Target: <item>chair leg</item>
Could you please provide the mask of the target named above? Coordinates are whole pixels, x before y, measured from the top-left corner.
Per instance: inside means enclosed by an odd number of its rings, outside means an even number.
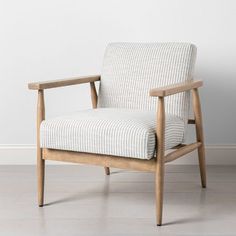
[[[205,157],[205,149],[204,144],[203,142],[202,147],[201,145],[198,149],[198,154],[199,164],[201,179],[202,188],[206,188],[206,172]]]
[[[156,176],[155,184],[156,190],[156,214],[157,226],[161,226],[162,224],[162,218],[163,206],[164,182],[164,163],[157,163]]]
[[[106,176],[107,175],[110,175],[110,168],[108,167],[104,167],[105,171]]]
[[[45,168],[45,160],[42,159],[42,151],[40,148],[38,155],[39,155],[37,161],[37,174],[38,190],[38,203],[39,207],[42,207],[44,204],[44,184]]]
[[[44,94],[43,90],[39,90],[38,93],[37,115],[37,174],[38,194],[38,204],[40,207],[43,206],[44,202],[44,179],[45,165],[45,161],[42,156],[42,150],[40,147],[40,126],[41,122],[45,119],[45,109],[44,98]]]
[[[196,131],[197,141],[202,143],[202,144],[198,149],[199,167],[200,168],[201,182],[203,188],[206,188],[206,173],[205,154],[205,148],[204,141],[203,126],[201,109],[200,98],[199,94],[198,89],[193,89],[193,107],[195,118],[196,127]]]
[[[161,226],[162,224],[163,201],[164,177],[164,164],[165,166],[164,157],[164,150],[165,144],[164,146],[165,134],[165,115],[164,98],[159,98],[158,101],[157,123],[157,151],[156,172],[156,176],[155,180],[156,188],[156,208],[157,226]]]

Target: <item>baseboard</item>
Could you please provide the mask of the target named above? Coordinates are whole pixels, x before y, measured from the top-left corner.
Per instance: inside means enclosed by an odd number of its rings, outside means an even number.
[[[36,146],[34,145],[0,145],[0,165],[36,165]],[[50,161],[47,163],[52,164],[62,164],[64,163],[56,162],[50,162]]]
[[[236,144],[234,145],[206,145],[206,164],[209,165],[236,165]],[[188,154],[183,157],[172,162],[174,164],[179,164],[194,165],[198,164],[197,151],[195,151],[189,154]]]
[[[36,165],[36,147],[33,145],[0,145],[0,165]],[[236,144],[234,145],[210,145],[206,146],[206,163],[209,165],[236,165]],[[197,153],[195,151],[190,154],[188,154],[181,158],[171,163],[172,164],[180,164],[193,165],[198,164]],[[64,164],[59,162],[49,162],[49,164]]]

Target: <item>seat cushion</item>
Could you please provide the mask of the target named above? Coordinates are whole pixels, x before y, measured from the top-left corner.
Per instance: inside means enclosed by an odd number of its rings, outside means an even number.
[[[100,108],[98,109],[92,109],[81,111],[68,115],[46,120],[41,123],[40,132],[40,142],[42,148],[46,148],[73,151],[112,155],[143,159],[150,159],[154,156],[156,144],[155,125],[156,127],[156,112],[136,110],[111,108]],[[165,147],[168,149],[181,143],[183,139],[184,129],[184,121],[177,117],[172,115],[167,115],[166,120],[166,140]]]

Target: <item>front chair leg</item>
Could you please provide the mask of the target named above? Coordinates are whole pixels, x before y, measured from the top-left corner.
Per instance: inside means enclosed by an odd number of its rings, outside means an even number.
[[[43,206],[44,202],[44,180],[45,164],[45,160],[43,160],[42,154],[42,150],[40,147],[40,126],[41,122],[45,119],[45,111],[44,98],[44,94],[43,90],[39,90],[38,93],[37,115],[37,174],[38,192],[38,204],[41,208]]]
[[[42,207],[44,204],[44,184],[45,168],[45,160],[41,159],[43,158],[38,157],[37,162],[37,174],[38,190],[38,203],[39,207]],[[43,152],[40,149],[41,153]]]
[[[162,219],[163,203],[163,199],[164,179],[164,168],[165,162],[164,162],[165,142],[165,114],[164,97],[159,97],[158,100],[157,124],[156,133],[157,131],[157,152],[156,157],[157,155],[156,168],[156,177],[155,182],[156,186],[156,207],[157,221],[157,225],[160,226],[162,225]]]
[[[156,212],[157,222],[157,226],[161,226],[162,224],[162,220],[163,204],[163,200],[164,182],[164,165],[163,161],[157,161],[156,176],[155,182],[156,192]]]

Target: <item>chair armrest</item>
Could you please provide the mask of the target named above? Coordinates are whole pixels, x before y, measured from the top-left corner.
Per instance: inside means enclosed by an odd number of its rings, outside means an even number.
[[[173,84],[168,86],[157,88],[151,89],[149,94],[151,95],[149,96],[159,97],[163,97],[171,95],[178,93],[184,92],[192,89],[200,87],[203,85],[203,81],[198,80],[196,81],[192,81],[181,83]]]
[[[32,90],[41,90],[53,88],[60,87],[68,86],[73,85],[86,83],[98,81],[100,80],[100,75],[94,75],[92,76],[87,76],[71,78],[67,79],[57,80],[47,81],[30,83],[28,84],[28,88]]]

